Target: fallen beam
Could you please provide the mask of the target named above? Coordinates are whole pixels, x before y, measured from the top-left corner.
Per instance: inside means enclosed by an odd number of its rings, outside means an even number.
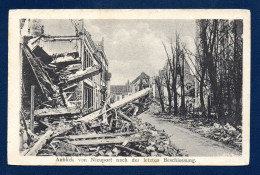
[[[126,150],[135,154],[145,157],[149,156],[146,154],[133,149],[119,145],[116,145],[114,146],[123,150]]]
[[[29,149],[27,149],[23,151],[20,153],[22,156],[24,156],[28,153]]]
[[[52,116],[56,117],[54,116],[72,115],[80,114],[81,112],[79,108],[75,107],[70,107],[68,108],[64,107],[60,107],[58,108],[47,108],[36,110],[35,111],[35,118],[42,117]]]
[[[98,71],[99,71],[100,67],[101,69],[100,65],[95,65],[91,67],[90,67],[83,71],[82,70],[77,72],[74,74],[68,77],[67,82],[70,82],[78,79],[90,74],[95,72]]]
[[[71,131],[74,127],[70,127],[64,130],[59,131],[55,133],[51,136],[49,140],[55,139],[54,138],[59,136],[67,132]],[[56,131],[58,130],[57,128]]]
[[[120,111],[117,111],[118,115],[119,115],[125,119],[126,120],[133,123],[133,120],[126,115]]]
[[[38,120],[38,122],[48,128],[52,128],[53,127],[49,124],[41,120]]]
[[[105,112],[107,110],[107,106],[110,106],[108,104],[110,99],[110,95],[109,95],[105,102],[103,107],[101,109],[100,113]],[[108,124],[108,122],[107,118],[108,118],[106,113],[104,114],[103,115],[103,121],[102,122],[106,124]]]
[[[84,122],[86,123],[94,119],[99,117],[108,112],[115,109],[116,108],[118,108],[126,104],[135,100],[148,94],[152,89],[151,88],[147,88],[142,90],[134,94],[114,103],[109,106],[111,107],[104,112],[101,112],[101,109],[94,112],[90,114],[86,115],[86,116],[79,119],[75,120],[75,122]],[[68,129],[68,130],[60,132],[52,136],[51,139],[60,135],[74,128],[72,127]],[[50,113],[41,113],[40,115],[38,111],[37,116],[43,116],[50,115]],[[60,113],[59,114],[60,116]]]
[[[33,84],[31,87],[31,104],[30,119],[30,129],[32,132],[33,134],[34,132],[34,103],[35,99],[34,101],[35,91],[35,87]]]
[[[96,140],[92,140],[76,141],[72,141],[68,143],[78,146],[87,146],[98,145],[115,144],[121,144],[125,142],[126,140],[128,143],[135,142],[145,142],[149,139],[148,138],[142,137],[127,137],[129,138],[124,137],[120,137],[120,138],[102,139]]]
[[[28,131],[29,129],[28,130],[27,125],[25,121],[25,114],[23,108],[22,108],[20,112],[20,114],[24,127],[25,130],[27,135],[28,141],[27,139],[27,144],[30,144],[31,142],[32,141],[31,136]]]
[[[101,110],[98,110],[75,121],[89,122],[89,121],[94,119],[108,112],[109,111],[122,106],[135,100],[148,94],[149,94],[149,92],[153,89],[149,88],[145,88],[147,89],[144,89],[133,94],[125,98],[110,105],[110,108],[105,111],[106,112],[101,112]]]
[[[73,84],[73,85],[63,88],[63,91],[66,91],[67,90],[78,86],[78,84]]]
[[[53,131],[52,130],[48,130],[35,144],[26,155],[27,156],[36,156],[36,155],[40,149],[44,146],[47,141],[53,133]]]
[[[104,134],[94,134],[78,135],[73,135],[62,137],[56,137],[56,139],[69,139],[73,140],[78,139],[87,139],[102,138],[113,138],[118,136],[122,136],[131,135],[135,134],[135,132],[125,132],[123,133]]]

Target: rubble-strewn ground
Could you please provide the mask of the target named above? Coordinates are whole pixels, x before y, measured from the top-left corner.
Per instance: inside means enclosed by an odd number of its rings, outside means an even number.
[[[181,149],[183,154],[187,154],[190,156],[226,156],[241,155],[241,148],[240,144],[241,140],[241,133],[235,129],[231,126],[227,125],[223,127],[216,123],[211,126],[205,125],[198,119],[194,119],[188,118],[182,120],[180,117],[175,117],[164,114],[165,115],[156,115],[153,113],[158,113],[158,105],[152,104],[149,109],[149,110],[137,117],[145,122],[149,122],[157,128],[163,129],[170,137],[170,141],[173,143],[176,148]]]
[[[78,116],[78,119],[73,119],[70,117],[61,117],[53,121],[45,117],[45,120],[39,120],[40,123],[45,125],[45,129],[37,127],[35,128],[40,130],[35,134],[29,133],[30,136],[33,136],[29,144],[25,143],[22,145],[21,152],[23,155],[52,156],[133,156],[131,157],[140,156],[144,157],[151,156],[183,156],[183,154],[171,144],[169,137],[163,129],[164,128],[156,128],[149,123],[142,122],[137,116],[147,110],[150,104],[150,101],[148,97],[141,99],[137,99],[118,107],[111,107],[116,105],[109,105],[103,108],[103,109],[92,114],[93,118],[91,120],[89,115],[82,118]],[[26,129],[22,127],[22,134]]]
[[[242,142],[241,132],[228,124],[222,126],[216,123],[210,124],[205,123],[199,118],[190,117],[186,116],[182,118],[159,113],[159,106],[151,101],[148,97],[142,98],[137,95],[132,96],[134,100],[125,99],[120,102],[114,104],[108,105],[101,110],[88,115],[83,118],[77,115],[71,114],[67,117],[62,117],[51,120],[47,117],[43,120],[38,120],[40,125],[36,128],[36,132],[34,135],[27,127],[27,135],[24,127],[21,128],[21,134],[27,142],[22,145],[21,150],[21,155],[54,156],[140,156],[144,157],[151,156],[228,156],[241,155],[241,140]],[[31,139],[25,137],[29,134]],[[44,125],[44,128],[39,126]],[[27,125],[30,124],[26,121]]]

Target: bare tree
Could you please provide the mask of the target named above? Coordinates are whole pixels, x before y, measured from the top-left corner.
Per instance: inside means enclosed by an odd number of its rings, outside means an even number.
[[[177,87],[177,63],[176,56],[178,52],[176,48],[174,50],[172,40],[171,43],[171,57],[167,50],[165,45],[162,41],[163,46],[167,56],[167,61],[169,66],[169,70],[171,75],[171,87],[173,95],[174,107],[174,114],[177,115],[178,113],[178,101]],[[176,42],[177,44],[177,39]]]
[[[155,83],[158,91],[160,104],[161,104],[161,108],[163,113],[165,112],[164,100],[164,96],[162,90],[162,79],[159,75],[155,77]]]
[[[183,52],[183,51],[182,49],[180,57],[182,58],[182,62],[180,66],[180,76],[181,92],[181,107],[180,105],[181,110],[181,114],[184,115],[185,115],[186,111],[185,98],[185,89],[184,78],[185,74],[184,63],[185,56]]]
[[[168,99],[168,103],[169,107],[168,110],[169,108],[168,112],[171,113],[172,105],[172,98],[171,83],[171,76],[169,68],[169,63],[167,62],[165,67],[163,71],[163,78],[164,78],[167,90]]]
[[[242,94],[242,32],[241,30],[242,26],[242,22],[239,20],[230,21],[226,20],[198,20],[199,30],[199,42],[201,46],[203,54],[204,63],[210,82],[210,89],[213,95],[213,105],[216,109],[217,116],[220,123],[226,123],[228,119],[232,118],[232,111],[234,111],[237,117],[234,119],[237,124],[241,119],[241,112],[242,106],[241,102]],[[235,111],[232,108],[233,100],[231,99],[235,99]]]
[[[206,72],[205,59],[205,55],[203,55],[200,43],[198,43],[195,41],[194,40],[196,47],[196,53],[193,53],[190,51],[184,46],[183,47],[184,52],[185,56],[184,59],[185,59],[187,64],[192,72],[195,78],[199,83],[200,110],[201,110],[203,118],[205,115],[206,117],[206,109],[204,99],[204,89],[208,89],[206,82]]]

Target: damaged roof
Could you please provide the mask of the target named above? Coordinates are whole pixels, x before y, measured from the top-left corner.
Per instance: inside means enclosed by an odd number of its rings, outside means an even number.
[[[129,87],[128,89],[127,85],[111,85],[110,88],[110,92],[116,94],[127,94],[129,91]]]
[[[138,80],[142,79],[149,80],[150,78],[150,76],[143,72],[142,72],[137,78],[130,83],[135,84]]]

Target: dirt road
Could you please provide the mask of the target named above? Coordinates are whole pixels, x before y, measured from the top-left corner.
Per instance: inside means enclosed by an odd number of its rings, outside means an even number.
[[[155,126],[156,129],[163,130],[169,135],[172,144],[183,152],[189,156],[194,156],[198,157],[199,156],[203,157],[212,156],[238,156],[242,153],[234,149],[228,147],[223,144],[208,138],[203,137],[196,133],[194,133],[186,129],[179,126],[174,125],[174,124],[167,121],[163,121],[158,118],[157,118],[146,112],[142,114],[137,117],[141,119],[145,122],[147,122]]]

